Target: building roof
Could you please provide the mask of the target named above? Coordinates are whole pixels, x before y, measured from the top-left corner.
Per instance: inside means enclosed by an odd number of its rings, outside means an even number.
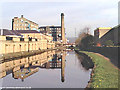
[[[118,25],[112,28],[112,29],[119,28],[120,28],[120,24],[118,24]]]
[[[7,36],[12,35],[21,36],[22,33],[41,33],[35,30],[12,30],[4,29],[0,29],[0,35],[3,34],[1,35]],[[2,30],[3,30],[3,31],[2,32]]]
[[[27,20],[30,22],[34,23],[34,24],[38,25],[38,24],[32,21],[25,18]]]
[[[101,37],[103,37],[107,35],[109,33],[115,30],[115,29],[118,30],[120,30],[117,28],[120,28],[120,24],[118,24],[118,25],[112,28],[106,33]]]
[[[6,36],[9,35],[13,35],[20,36],[22,35],[18,32],[14,30],[2,29],[0,29],[0,36],[2,33],[2,35]],[[2,32],[2,30],[3,30],[3,31]]]
[[[40,31],[40,33],[43,33],[41,34],[46,33],[48,32],[46,31],[45,29],[44,31]]]
[[[61,26],[41,26],[40,28],[39,26],[39,30],[41,28],[47,28],[45,27],[54,28],[61,28]]]
[[[22,19],[23,18],[29,21],[30,22],[35,24],[38,25],[38,24],[34,22],[23,17],[23,15],[20,15],[22,16],[18,19]],[[19,17],[14,17],[14,19],[18,18]]]
[[[17,32],[20,33],[41,33],[35,30],[12,30]]]
[[[111,27],[99,27],[99,29],[111,29]]]

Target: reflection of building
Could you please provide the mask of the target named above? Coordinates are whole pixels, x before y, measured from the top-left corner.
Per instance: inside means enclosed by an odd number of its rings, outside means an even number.
[[[17,71],[13,72],[13,78],[18,79],[20,78],[23,82],[24,80],[24,79],[28,77],[37,72],[38,72],[39,69],[37,68],[32,68],[34,69],[27,67],[29,68],[23,68]]]
[[[7,61],[0,64],[0,78],[2,78],[11,73],[13,73],[13,78],[18,79],[20,78],[22,81],[26,78],[35,73],[38,72],[38,68],[39,68],[43,69],[41,68],[54,69],[61,69],[61,81],[64,82],[64,74],[65,70],[64,72],[65,66],[65,58],[66,54],[65,52],[59,53],[54,52],[56,51],[47,51],[49,52],[45,52],[34,56],[26,57],[28,58],[23,58],[15,60]]]
[[[59,58],[58,54],[54,54],[56,55],[53,55],[53,58],[47,62],[42,65],[41,68],[54,69],[60,69],[61,67],[61,55]]]
[[[29,20],[23,17],[23,16],[22,14],[20,18],[16,17],[15,16],[13,20],[12,18],[12,30],[38,30],[38,24],[36,24],[36,23]]]
[[[52,36],[54,41],[60,41],[62,37],[61,34],[61,26],[45,26],[43,27],[39,27],[40,32],[44,34],[47,34]]]
[[[41,64],[41,68],[54,69],[61,69],[61,81],[64,82],[65,80],[65,61],[66,53],[64,50],[63,52],[58,54],[58,53],[54,55],[53,54],[53,58],[54,59],[50,60],[42,65]]]
[[[35,71],[33,70],[37,71],[35,70],[37,69],[33,69],[31,66],[35,66],[39,67],[42,66],[42,65],[50,60],[50,56],[52,59],[53,55],[54,53],[55,55],[55,51],[49,51],[49,55],[48,52],[46,52],[33,56],[32,56],[25,58],[14,60],[6,61],[2,63],[0,63],[0,78],[1,78],[11,73],[16,73],[16,71],[21,72],[25,70],[26,70],[27,73],[29,69],[33,71],[28,73],[31,73]]]

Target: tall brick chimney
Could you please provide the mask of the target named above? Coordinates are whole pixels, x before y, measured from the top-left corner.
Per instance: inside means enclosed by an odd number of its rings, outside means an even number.
[[[64,45],[65,41],[65,33],[64,20],[64,13],[61,13],[61,30],[62,42]]]
[[[23,15],[21,15],[21,18],[23,18]]]

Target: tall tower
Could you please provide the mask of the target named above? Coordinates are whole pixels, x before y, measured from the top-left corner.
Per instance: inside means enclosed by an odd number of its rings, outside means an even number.
[[[64,45],[65,41],[65,34],[64,21],[64,13],[61,13],[61,30],[62,42]]]

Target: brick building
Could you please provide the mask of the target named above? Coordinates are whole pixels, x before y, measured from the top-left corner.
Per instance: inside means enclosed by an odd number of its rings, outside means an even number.
[[[99,43],[100,43],[99,40],[101,37],[109,31],[112,29],[109,27],[100,27],[94,30],[94,39],[96,44]]]
[[[53,48],[55,47],[55,43],[53,41],[53,37],[49,35],[44,35],[39,32],[35,30],[12,30],[0,29],[0,44],[1,42],[0,49],[0,54],[3,54],[12,53],[24,51],[37,50],[44,49]]]
[[[103,45],[105,45],[107,41],[111,41],[114,45],[120,45],[120,24],[114,27],[106,33],[100,38],[100,43]]]
[[[61,26],[41,26],[43,27],[39,27],[40,32],[43,34],[47,35],[51,35],[53,37],[53,41],[60,41],[62,39],[61,32]]]
[[[12,20],[12,30],[38,30],[38,24],[23,17],[23,16],[22,14],[20,18],[16,17],[15,16]]]

